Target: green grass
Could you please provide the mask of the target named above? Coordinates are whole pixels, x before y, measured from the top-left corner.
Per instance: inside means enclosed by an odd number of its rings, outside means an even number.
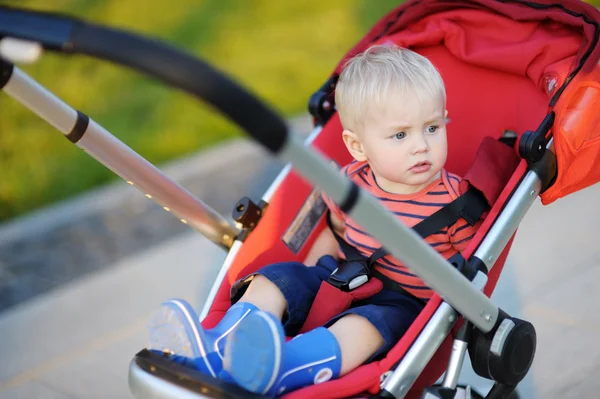
[[[207,60],[234,77],[288,117],[305,111],[308,97],[322,84],[341,57],[380,18],[400,1],[326,0],[281,1],[273,0],[174,0],[169,1],[69,0],[5,0],[0,3],[40,10],[57,11],[104,24],[124,28],[158,37]],[[209,108],[176,91],[170,90],[148,78],[109,64],[82,57],[64,57],[48,53],[35,65],[21,68],[73,107],[87,114],[153,163],[158,164],[239,135],[239,129],[216,114]],[[0,95],[0,221],[5,220],[77,194],[116,178],[111,172],[72,145],[50,126],[6,95]]]

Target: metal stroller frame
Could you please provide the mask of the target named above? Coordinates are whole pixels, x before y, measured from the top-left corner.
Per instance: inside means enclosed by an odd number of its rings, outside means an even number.
[[[347,213],[387,248],[392,255],[406,264],[445,299],[403,359],[382,383],[382,397],[403,398],[424,367],[456,323],[460,315],[497,344],[489,361],[506,361],[514,345],[524,348],[525,368],[510,382],[497,382],[488,397],[507,397],[529,370],[535,351],[535,330],[531,324],[510,317],[481,292],[488,279],[484,270],[477,271],[473,280],[469,281],[416,234],[397,220],[374,198],[343,177],[321,156],[291,134],[281,118],[243,89],[204,62],[162,43],[129,33],[61,16],[0,7],[0,38],[5,45],[0,52],[0,88],[59,130],[72,142],[179,218],[220,246],[230,251],[229,260],[242,244],[236,239],[241,231],[231,221],[220,216],[84,114],[71,108],[11,63],[32,53],[32,61],[44,50],[93,56],[136,69],[211,104],[239,125],[275,156],[289,163],[262,199],[267,201],[292,166],[335,201],[346,205]],[[525,214],[542,190],[542,180],[535,170],[529,170],[473,256],[479,264],[489,270],[515,231]],[[138,397],[204,397],[201,393],[174,386],[152,374],[134,359],[130,367],[130,387]],[[443,386],[455,390],[465,353],[468,327],[466,322],[455,342]],[[218,277],[222,280],[227,270],[227,259]],[[214,289],[203,313],[207,312],[215,295]],[[550,163],[550,151],[543,161]]]

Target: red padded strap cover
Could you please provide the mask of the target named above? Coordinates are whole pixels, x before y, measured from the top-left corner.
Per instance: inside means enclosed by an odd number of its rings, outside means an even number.
[[[363,299],[373,295],[382,289],[382,284],[379,280],[372,278],[366,283],[350,292],[344,292],[324,281],[322,283],[306,320],[300,331],[302,333],[323,325],[328,321],[339,314],[348,309],[353,301]]]

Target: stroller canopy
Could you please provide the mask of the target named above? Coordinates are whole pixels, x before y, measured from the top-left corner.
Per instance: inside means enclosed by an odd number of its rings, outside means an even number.
[[[334,77],[340,73],[346,60],[374,44],[391,43],[416,50],[431,47],[442,46],[457,59],[474,66],[504,73],[527,77],[548,99],[548,111],[556,113],[552,132],[558,165],[558,174],[554,185],[541,195],[543,203],[548,204],[561,197],[600,181],[600,168],[596,167],[600,151],[600,127],[598,123],[600,112],[599,72],[597,66],[600,55],[600,48],[597,44],[600,33],[600,13],[593,6],[577,1],[519,1],[479,0],[461,1],[414,0],[410,1],[387,14],[340,62],[335,69]],[[515,106],[527,107],[525,99],[510,91],[500,91],[495,93],[480,93],[481,96],[494,96],[514,99]],[[472,114],[472,122],[483,126],[493,116]],[[438,66],[447,81],[453,74],[443,69],[445,65]],[[462,85],[477,85],[481,82],[463,80]],[[466,159],[457,172],[464,171],[470,160]]]

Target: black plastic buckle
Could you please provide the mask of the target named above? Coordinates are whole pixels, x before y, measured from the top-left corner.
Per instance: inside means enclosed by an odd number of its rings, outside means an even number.
[[[328,283],[343,291],[348,292],[368,282],[370,276],[370,272],[366,260],[362,261],[349,261],[340,263],[328,279]]]

